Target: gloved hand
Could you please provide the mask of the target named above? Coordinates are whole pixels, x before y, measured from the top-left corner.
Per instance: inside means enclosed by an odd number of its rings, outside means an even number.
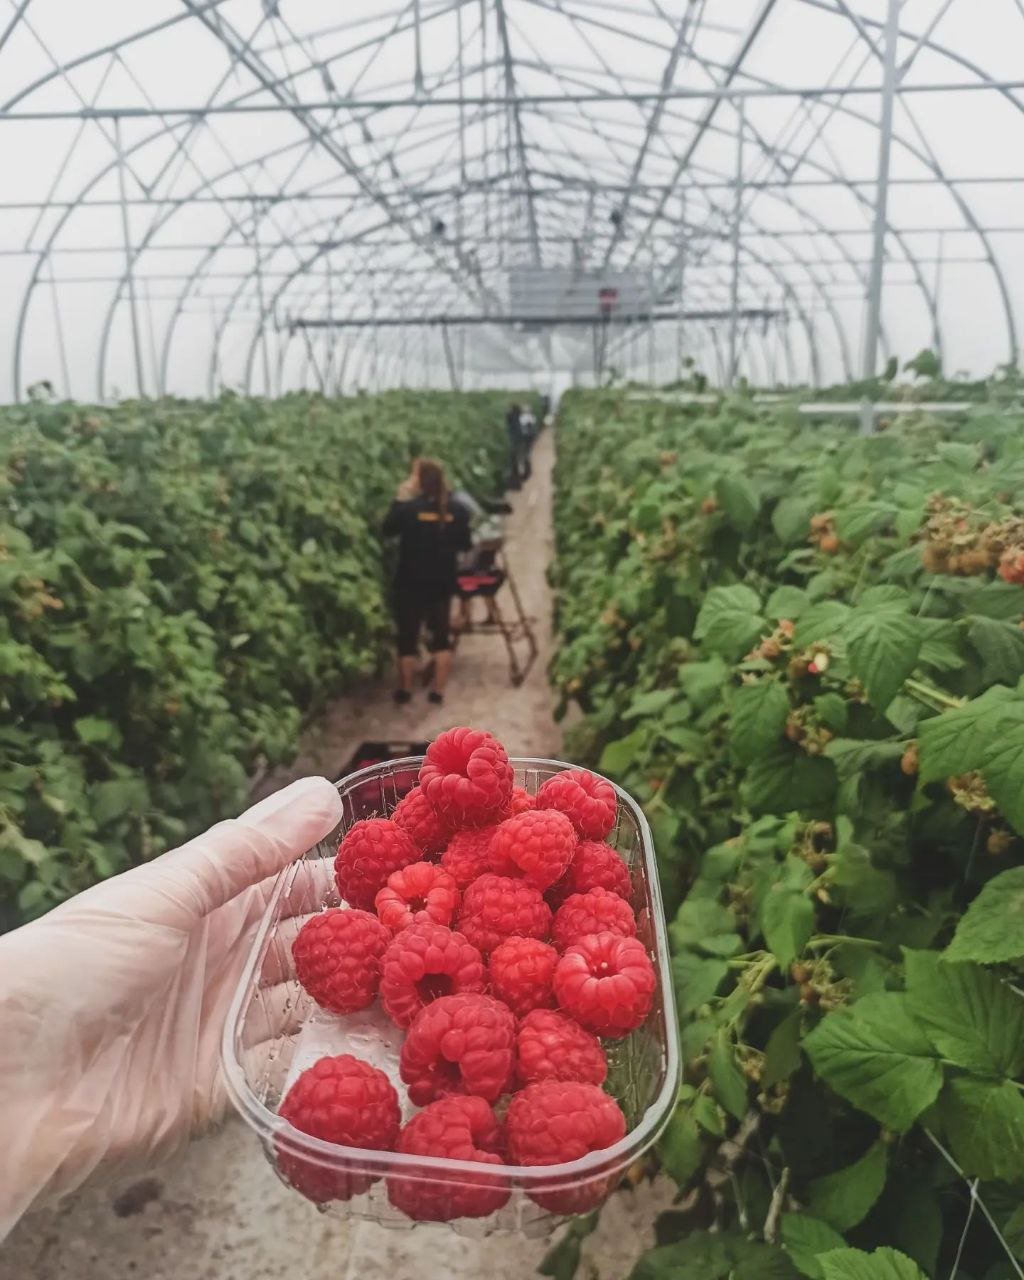
[[[341,819],[342,805],[335,788],[324,778],[305,778],[257,804],[237,819],[221,823],[182,847],[87,890],[40,919],[0,938],[0,1241],[28,1208],[77,1188],[96,1170],[113,1173],[162,1159],[223,1112],[225,1098],[219,1071],[220,1039],[228,1008],[276,874],[330,833]]]

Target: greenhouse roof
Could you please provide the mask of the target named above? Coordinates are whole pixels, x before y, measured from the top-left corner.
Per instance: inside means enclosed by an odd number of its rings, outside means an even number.
[[[680,375],[684,354],[720,381],[740,373],[759,383],[840,381],[873,366],[868,298],[881,294],[878,361],[932,347],[947,370],[983,373],[1017,356],[1024,263],[1023,157],[1023,0],[604,0],[149,0],[141,5],[9,0],[0,21],[0,143],[4,162],[0,399],[17,399],[39,379],[75,397],[213,393],[224,384],[264,394],[304,385],[339,391],[406,381],[461,385],[528,380],[547,367],[586,377],[612,366],[668,381]]]

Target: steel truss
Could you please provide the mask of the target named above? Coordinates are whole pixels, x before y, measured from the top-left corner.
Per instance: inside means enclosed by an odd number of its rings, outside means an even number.
[[[593,377],[590,343],[573,336],[590,322],[561,314],[557,295],[543,315],[516,316],[507,301],[506,272],[519,265],[633,272],[649,281],[654,307],[610,324],[603,361],[663,381],[679,376],[687,354],[721,382],[824,381],[870,375],[906,341],[906,314],[918,316],[915,333],[943,359],[949,345],[943,273],[971,270],[984,305],[992,361],[1018,362],[1012,250],[1023,227],[984,198],[1020,177],[951,165],[926,115],[934,102],[997,103],[1009,128],[1024,109],[1024,81],[991,74],[965,51],[954,24],[968,0],[887,0],[883,16],[842,0],[357,0],[334,22],[309,0],[174,0],[177,8],[59,58],[54,20],[61,0],[10,0],[0,22],[0,147],[40,136],[39,165],[53,163],[44,190],[29,193],[10,183],[0,204],[0,270],[13,272],[9,399],[46,376],[68,395],[215,393],[225,384],[264,395],[307,384],[332,392],[397,384],[530,380],[547,363]],[[821,32],[834,36],[810,76],[767,75],[763,50],[785,33]],[[167,80],[190,91],[161,94],[144,68],[167,49],[194,51],[215,74]],[[894,198],[934,192],[936,216],[897,217]],[[1024,36],[1024,6],[1006,2],[1004,44]],[[843,138],[872,137],[854,167],[843,161]],[[85,297],[94,333],[69,332]]]

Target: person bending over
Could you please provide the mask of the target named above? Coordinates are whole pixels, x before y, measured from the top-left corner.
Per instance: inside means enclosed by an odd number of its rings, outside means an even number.
[[[396,702],[407,703],[411,699],[420,632],[425,626],[428,650],[434,659],[432,688],[428,696],[433,703],[442,703],[452,657],[449,623],[452,598],[456,590],[456,564],[458,553],[468,551],[471,545],[469,512],[463,504],[450,494],[442,467],[435,461],[420,459],[414,463],[412,473],[400,487],[384,521],[384,535],[399,537],[399,550],[394,582],[394,610],[398,636],[398,686],[393,695]]]

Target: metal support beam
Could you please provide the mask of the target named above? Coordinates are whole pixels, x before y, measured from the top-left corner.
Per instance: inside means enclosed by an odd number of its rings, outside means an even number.
[[[527,224],[530,236],[533,265],[539,267],[542,263],[538,225],[533,195],[519,99],[516,93],[515,77],[504,0],[495,0],[498,30],[502,48],[506,92],[510,103],[510,117],[515,137],[515,145],[525,193]]]
[[[548,328],[566,325],[577,326],[590,326],[601,323],[601,317],[593,315],[549,315],[507,314],[497,315],[440,313],[418,315],[293,317],[282,327],[291,330],[306,328],[356,328],[445,327],[449,325],[509,327],[514,326]],[[713,309],[664,310],[615,315],[616,325],[641,325],[681,320],[724,320],[732,317],[733,311],[729,309]],[[783,311],[771,308],[740,308],[735,314],[741,319],[770,319],[785,315]]]
[[[134,255],[131,238],[129,216],[126,201],[125,155],[122,141],[120,120],[114,120],[114,132],[117,161],[118,187],[121,203],[121,216],[123,247],[125,259],[125,276],[129,305],[133,354],[137,393],[140,400],[145,394],[142,352],[133,261]],[[101,387],[101,396],[105,395],[105,389]]]
[[[738,370],[738,340],[739,310],[738,306],[743,193],[743,170],[745,127],[745,106],[742,101],[738,104],[734,203],[732,224],[732,256],[730,290],[730,308],[728,372],[728,389],[734,389]]]
[[[862,373],[864,380],[875,378],[881,314],[881,297],[883,280],[890,158],[892,137],[894,96],[897,82],[897,47],[899,35],[899,16],[902,0],[888,0],[887,17],[884,35],[883,74],[879,129],[878,171],[873,224],[873,254],[867,292]],[[875,412],[871,401],[865,397],[861,409],[860,434],[870,434],[874,431]]]
[[[453,353],[448,324],[443,324],[441,329],[444,351],[452,388],[455,392],[460,390],[459,381]]]

